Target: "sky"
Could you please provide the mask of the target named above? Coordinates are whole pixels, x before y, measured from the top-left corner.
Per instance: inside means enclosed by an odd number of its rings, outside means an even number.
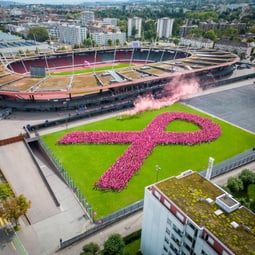
[[[9,0],[11,1],[18,2],[16,3],[38,4],[78,4],[86,2],[92,2],[89,0]],[[108,0],[109,2],[113,2],[112,0]],[[106,3],[106,0],[98,0],[101,1],[105,1]],[[117,0],[113,0],[115,1]]]

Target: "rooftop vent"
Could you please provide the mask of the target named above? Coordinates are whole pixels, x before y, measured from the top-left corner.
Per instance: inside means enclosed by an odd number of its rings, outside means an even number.
[[[230,223],[232,227],[236,229],[238,226],[239,228],[239,224],[237,222],[233,221]]]

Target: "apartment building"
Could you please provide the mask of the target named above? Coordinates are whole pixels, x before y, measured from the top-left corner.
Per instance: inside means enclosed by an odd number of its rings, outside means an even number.
[[[142,24],[142,18],[136,17],[132,17],[134,18],[129,18],[128,21],[128,37],[134,36],[136,38],[141,38]],[[134,31],[135,29],[135,34],[133,33]]]
[[[88,23],[93,22],[94,22],[95,18],[94,13],[93,11],[84,11],[81,13],[81,17],[80,18],[82,26],[86,26]]]
[[[178,176],[167,179],[145,188],[144,205],[141,244],[141,251],[143,255],[174,255],[178,254],[185,255],[233,255],[254,254],[255,236],[255,214],[239,204],[232,196],[219,187],[197,173],[190,170]]]
[[[174,19],[171,19],[167,17],[163,17],[165,18],[158,19],[157,22],[157,34],[159,38],[168,38],[172,36],[173,25]]]
[[[116,33],[110,32],[106,33],[100,32],[102,33],[91,33],[91,39],[95,41],[97,45],[102,46],[106,46],[108,45],[108,41],[111,40],[114,46],[115,44],[116,46],[116,40],[119,40],[120,45],[123,46],[126,41],[126,33],[120,32],[114,32]]]
[[[62,24],[58,26],[59,30],[59,40],[64,43],[73,45],[82,43],[87,36],[87,28],[83,26],[72,25],[68,24]]]

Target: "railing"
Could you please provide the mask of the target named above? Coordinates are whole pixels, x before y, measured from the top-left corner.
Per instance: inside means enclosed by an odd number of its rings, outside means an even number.
[[[83,207],[86,211],[91,220],[93,221],[93,217],[94,211],[90,204],[89,203],[83,195],[72,179],[59,161],[40,137],[39,138],[39,142],[42,147],[45,151],[54,164],[58,170],[61,176],[65,181],[68,186],[72,189],[80,203],[81,203]]]
[[[97,221],[96,225],[95,225],[87,231],[77,235],[67,240],[60,240],[60,249],[66,248],[74,243],[86,238],[93,234],[94,234],[108,226],[126,217],[143,209],[143,200],[141,200],[124,208],[108,216]]]
[[[226,173],[232,170],[247,164],[252,162],[255,161],[255,147],[242,153],[214,166],[212,170],[211,178],[213,178]],[[206,175],[206,170],[203,170],[201,173],[202,177]]]

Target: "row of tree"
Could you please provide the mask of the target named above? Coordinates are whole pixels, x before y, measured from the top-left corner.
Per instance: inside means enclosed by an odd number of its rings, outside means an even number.
[[[105,241],[103,245],[103,249],[101,251],[99,245],[93,242],[90,243],[83,246],[82,253],[81,251],[80,255],[141,255],[141,253],[138,246],[136,253],[131,254],[125,249],[126,245],[127,245],[137,240],[140,240],[141,236],[141,230],[137,230],[139,231],[134,232],[127,236],[123,238],[120,234],[115,233],[109,236],[109,238]]]

